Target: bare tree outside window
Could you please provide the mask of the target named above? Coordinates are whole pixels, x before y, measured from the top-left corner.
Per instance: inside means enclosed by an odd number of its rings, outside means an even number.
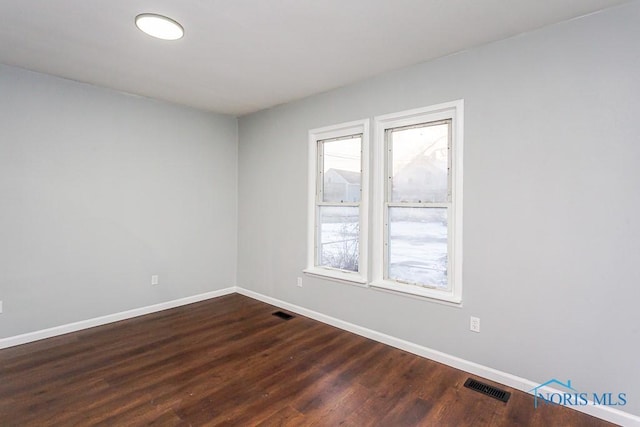
[[[321,228],[320,235],[319,260],[321,265],[339,269],[358,272],[359,244],[359,209],[351,207],[323,207],[320,211],[320,224]]]

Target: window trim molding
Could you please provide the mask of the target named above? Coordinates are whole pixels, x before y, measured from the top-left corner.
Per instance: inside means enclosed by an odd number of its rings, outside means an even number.
[[[308,185],[307,190],[308,198],[307,239],[307,265],[303,272],[307,274],[335,280],[352,284],[363,285],[368,284],[369,214],[369,138],[370,119],[364,119],[308,130]],[[316,219],[317,212],[316,199],[318,168],[318,141],[346,136],[355,134],[362,134],[361,149],[362,154],[361,193],[359,218],[360,222],[358,272],[352,272],[320,266],[316,266]]]
[[[373,185],[372,279],[371,286],[383,290],[427,298],[437,302],[458,306],[462,305],[462,252],[463,152],[464,100],[460,99],[455,101],[374,117],[373,172],[374,180]],[[439,120],[452,118],[452,145],[451,206],[450,243],[451,251],[450,255],[451,287],[446,291],[406,284],[384,278],[385,264],[385,213],[387,163],[385,133],[386,129]]]

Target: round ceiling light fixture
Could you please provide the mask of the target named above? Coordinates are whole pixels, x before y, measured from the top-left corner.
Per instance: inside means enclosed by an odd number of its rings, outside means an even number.
[[[183,37],[184,33],[183,27],[176,21],[165,16],[151,13],[146,13],[136,16],[135,21],[136,26],[142,31],[147,34],[154,37],[165,40],[177,40]]]

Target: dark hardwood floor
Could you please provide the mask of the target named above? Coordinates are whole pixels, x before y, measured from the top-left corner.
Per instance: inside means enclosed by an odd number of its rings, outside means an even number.
[[[506,404],[463,387],[466,373],[301,316],[286,321],[271,315],[277,308],[243,296],[235,294],[203,302],[0,351],[0,426],[67,426],[90,425],[119,426],[144,425],[327,426],[601,426],[609,424],[567,408],[548,406],[535,409],[530,395],[495,384],[512,392],[511,399]]]

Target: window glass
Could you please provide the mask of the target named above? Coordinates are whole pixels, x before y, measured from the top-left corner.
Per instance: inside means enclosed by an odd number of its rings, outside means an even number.
[[[320,206],[319,213],[318,260],[320,265],[339,269],[357,272],[359,260],[359,207],[348,207]]]
[[[361,135],[344,139],[322,142],[323,162],[323,196],[322,200],[325,202],[343,202],[352,203],[359,202],[361,198]]]
[[[438,288],[447,288],[448,246],[447,209],[441,208],[418,208],[390,207],[388,217],[388,277],[394,280]]]
[[[392,179],[391,190],[391,202],[446,202],[448,198],[448,167],[449,123],[433,125],[427,124],[416,127],[395,129],[390,132],[390,146],[392,159],[391,172]]]

